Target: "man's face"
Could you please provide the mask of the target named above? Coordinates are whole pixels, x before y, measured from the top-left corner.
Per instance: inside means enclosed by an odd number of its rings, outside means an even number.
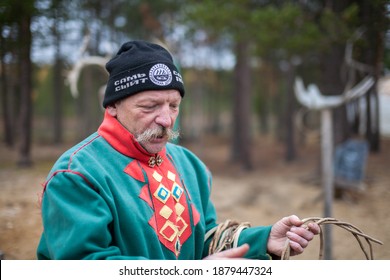
[[[154,154],[162,150],[165,146],[169,139],[167,134],[162,132],[168,129],[173,129],[174,124],[179,113],[179,106],[182,98],[177,90],[162,90],[160,91],[154,90],[152,91],[144,91],[128,97],[124,99],[112,106],[108,106],[107,109],[109,114],[117,118],[120,123],[130,132],[134,135],[136,139],[140,138],[139,142],[147,152]],[[152,138],[144,135],[148,135],[152,134]],[[148,130],[152,130],[152,132],[148,134]]]

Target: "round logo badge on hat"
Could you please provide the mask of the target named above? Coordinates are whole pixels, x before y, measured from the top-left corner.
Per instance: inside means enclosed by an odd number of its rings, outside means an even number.
[[[171,71],[168,66],[164,64],[158,63],[160,64],[156,64],[150,69],[149,73],[149,77],[151,81],[155,84],[160,86],[164,86],[169,85],[172,81],[172,75]]]

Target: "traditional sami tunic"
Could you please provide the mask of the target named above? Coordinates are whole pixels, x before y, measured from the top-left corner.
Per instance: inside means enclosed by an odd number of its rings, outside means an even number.
[[[159,154],[149,154],[135,141],[133,135],[126,130],[117,120],[106,113],[104,120],[97,132],[63,154],[54,165],[45,183],[42,198],[42,209],[43,233],[37,251],[37,259],[182,259],[191,260],[204,258],[208,253],[208,245],[212,237],[205,240],[206,234],[218,225],[215,209],[210,199],[211,177],[209,170],[195,155],[185,148],[169,143]],[[269,259],[266,253],[266,245],[271,226],[247,228],[240,233],[239,244],[249,243],[251,248],[246,257],[251,258]]]

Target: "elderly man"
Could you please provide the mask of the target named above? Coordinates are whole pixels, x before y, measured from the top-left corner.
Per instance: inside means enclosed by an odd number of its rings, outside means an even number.
[[[37,259],[184,259],[188,260],[234,258],[268,259],[280,256],[288,241],[292,255],[301,253],[315,234],[319,233],[319,226],[313,223],[304,228],[300,219],[294,215],[282,219],[271,226],[251,227],[247,224],[225,223],[218,224],[215,209],[210,199],[211,185],[211,174],[204,164],[189,150],[167,141],[178,136],[173,128],[185,90],[182,79],[168,51],[159,45],[141,41],[133,41],[123,44],[115,57],[107,63],[106,67],[110,75],[103,103],[106,109],[104,119],[97,132],[63,154],[54,165],[44,185],[41,202],[43,226],[44,230],[37,251]]]

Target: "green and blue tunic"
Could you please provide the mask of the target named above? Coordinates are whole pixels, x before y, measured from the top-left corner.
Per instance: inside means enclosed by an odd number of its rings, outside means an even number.
[[[216,211],[210,198],[211,186],[211,174],[203,162],[187,149],[170,143],[159,154],[149,154],[135,141],[133,135],[126,130],[117,120],[106,113],[103,121],[97,132],[64,153],[53,166],[44,185],[41,206],[42,210],[43,232],[37,250],[37,259],[130,259],[193,260],[206,258],[211,237],[205,239],[206,233],[218,226]],[[251,227],[241,231],[238,245],[245,243],[250,244],[250,249],[246,257],[256,259],[270,259],[266,252],[266,246],[271,226]]]

